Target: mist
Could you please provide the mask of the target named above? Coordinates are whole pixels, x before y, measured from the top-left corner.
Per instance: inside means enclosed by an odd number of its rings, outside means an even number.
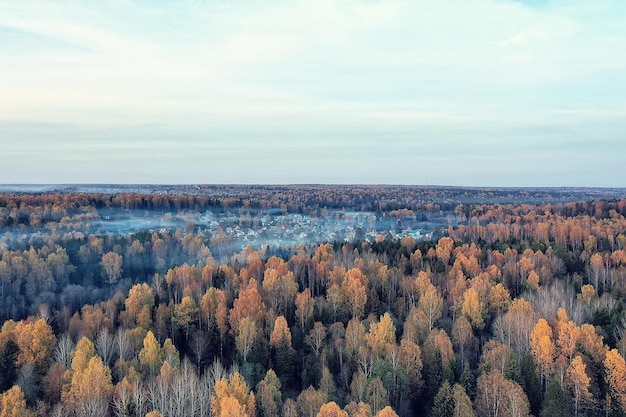
[[[83,239],[90,235],[115,238],[135,236],[144,233],[198,235],[216,258],[227,258],[247,247],[259,248],[287,249],[294,246],[327,242],[375,241],[379,236],[397,238],[410,236],[416,240],[428,239],[436,232],[457,221],[446,215],[425,212],[416,216],[398,217],[383,213],[336,210],[325,210],[318,216],[290,213],[280,208],[256,209],[236,207],[199,211],[163,212],[159,210],[128,210],[105,208],[36,226],[23,224],[18,227],[7,228],[0,237],[0,246],[9,249],[27,249],[31,246],[38,247],[45,243],[45,236],[58,236],[66,240]]]

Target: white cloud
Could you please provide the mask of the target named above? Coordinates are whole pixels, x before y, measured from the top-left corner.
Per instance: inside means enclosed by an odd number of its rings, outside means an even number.
[[[626,23],[619,20],[625,7],[614,1],[547,2],[541,9],[506,0],[378,1],[332,0],[188,2],[149,2],[122,0],[99,2],[24,0],[3,0],[0,5],[0,126],[16,123],[47,123],[101,129],[130,128],[147,136],[167,126],[169,132],[191,130],[216,142],[222,140],[216,132],[226,132],[241,142],[280,131],[280,138],[271,143],[278,149],[289,138],[343,132],[336,140],[352,145],[364,131],[380,136],[392,131],[399,143],[413,141],[426,131],[433,140],[444,140],[450,127],[467,132],[499,131],[482,137],[468,134],[466,141],[517,141],[522,127],[560,129],[574,124],[578,132],[592,132],[591,122],[615,125],[624,120],[624,107],[620,103],[626,88],[621,81],[626,71]],[[2,44],[2,35],[13,30],[12,39],[30,47]]]

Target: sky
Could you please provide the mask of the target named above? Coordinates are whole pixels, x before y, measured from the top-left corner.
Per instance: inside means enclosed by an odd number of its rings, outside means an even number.
[[[0,0],[0,183],[150,183],[154,184],[245,183],[325,183],[414,184],[474,186],[565,186],[626,187],[626,1],[620,0],[357,0],[54,0]]]

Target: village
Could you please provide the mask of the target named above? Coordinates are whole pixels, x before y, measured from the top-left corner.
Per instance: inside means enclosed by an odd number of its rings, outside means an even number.
[[[208,211],[199,219],[201,233],[211,236],[219,236],[233,243],[238,250],[250,246],[254,248],[267,246],[279,248],[309,243],[330,242],[344,242],[365,241],[372,242],[383,239],[400,239],[409,236],[416,241],[432,239],[433,233],[448,225],[422,221],[402,221],[388,217],[377,217],[376,213],[360,212],[346,212],[336,211],[327,217],[321,218],[298,214],[262,214],[251,220],[249,215],[240,216],[231,212],[218,214]]]

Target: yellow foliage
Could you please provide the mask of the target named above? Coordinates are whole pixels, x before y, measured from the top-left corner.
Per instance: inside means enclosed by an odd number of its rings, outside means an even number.
[[[593,397],[589,390],[590,379],[586,372],[586,366],[583,362],[581,356],[576,356],[572,361],[567,371],[567,386],[571,389],[574,400],[575,411],[577,412],[580,406],[580,402],[583,401],[589,400]]]
[[[73,356],[71,367],[73,372],[80,372],[84,371],[87,367],[91,358],[95,356],[95,348],[93,343],[89,338],[83,337],[77,344],[72,354]]]
[[[626,411],[626,362],[616,349],[612,349],[606,353],[604,364],[606,375],[606,381],[609,387],[611,396],[616,400],[622,411]]]
[[[139,360],[141,365],[152,375],[156,374],[160,367],[163,360],[163,357],[161,347],[158,341],[152,332],[153,331],[149,331],[143,341],[143,347],[139,353]]]
[[[551,328],[545,319],[541,318],[537,323],[531,334],[531,348],[533,356],[536,362],[543,380],[547,380],[549,377],[554,365],[555,353],[555,347],[552,338],[553,333]]]
[[[14,328],[14,332],[16,336],[16,342],[19,348],[19,352],[17,360],[17,365],[19,366],[30,363],[38,367],[44,366],[50,358],[56,343],[56,338],[50,326],[42,318],[34,321],[30,320],[18,322]]]
[[[386,406],[386,407],[379,411],[376,417],[399,417],[397,413],[389,406]]]
[[[292,340],[291,333],[286,320],[283,315],[277,317],[275,321],[273,330],[270,337],[270,345],[277,348],[284,339],[289,347],[293,346],[292,345]]]
[[[466,317],[468,321],[472,324],[472,327],[478,330],[482,330],[484,327],[483,313],[484,309],[484,304],[480,300],[477,292],[473,288],[469,288],[464,294],[464,300],[462,305],[461,314]]]
[[[0,394],[0,417],[29,417],[33,415],[27,408],[23,392],[19,386],[15,385],[3,394]]]
[[[526,283],[529,288],[535,291],[538,290],[539,286],[539,281],[540,279],[538,274],[533,270],[532,269],[528,275],[528,277]]]
[[[391,319],[391,315],[387,312],[381,317],[379,322],[375,322],[370,325],[370,331],[366,336],[366,340],[368,344],[372,349],[375,355],[380,355],[385,350],[386,346],[396,343],[396,329]]]
[[[211,395],[211,409],[214,417],[240,417],[244,416],[251,417],[255,417],[255,398],[253,393],[249,391],[248,387],[243,377],[237,371],[227,381],[224,377],[215,384],[215,394]]]
[[[89,361],[87,366],[84,370],[72,371],[70,389],[63,392],[62,398],[64,402],[74,407],[78,407],[82,404],[95,399],[101,398],[108,399],[111,395],[113,391],[111,372],[109,368],[103,364],[101,358],[97,356],[93,356]]]
[[[347,412],[342,410],[335,402],[330,402],[321,406],[319,413],[318,412],[317,417],[349,417]]]

